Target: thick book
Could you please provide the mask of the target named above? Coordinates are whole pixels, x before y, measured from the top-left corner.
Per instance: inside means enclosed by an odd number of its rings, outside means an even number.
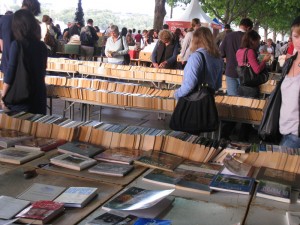
[[[63,192],[66,188],[64,187],[51,185],[38,183],[34,183],[27,189],[17,196],[18,200],[19,199],[27,200],[33,202],[41,200],[48,200],[52,201],[53,200]]]
[[[46,224],[50,221],[55,218],[64,211],[64,205],[60,203],[51,201],[38,201],[33,203],[31,203],[33,204],[23,210],[18,214],[16,216],[18,219],[19,217],[18,222],[33,224]]]
[[[210,188],[213,190],[229,192],[244,194],[250,194],[253,188],[255,180],[253,178],[236,176],[232,175],[221,174],[217,174],[213,179],[210,184]]]
[[[1,197],[0,195],[0,217],[1,219],[5,219],[7,220],[12,218],[22,210],[30,204],[30,201],[19,199],[13,197],[7,196],[2,195]]]
[[[283,184],[270,181],[260,180],[257,189],[256,196],[282,202],[290,203],[291,202],[290,197],[291,199],[291,187],[292,186]]]
[[[98,163],[94,166],[88,169],[88,172],[93,173],[95,173],[103,175],[117,176],[122,177],[128,174],[128,173],[134,169],[134,166],[130,165],[115,163],[105,162],[101,162],[99,163]]]
[[[104,148],[90,144],[82,142],[68,142],[58,147],[58,152],[63,153],[65,153],[80,156],[92,158],[93,157],[97,154],[105,150],[104,149]]]
[[[160,190],[147,190],[142,188],[134,187],[130,187],[122,192],[117,196],[108,202],[103,205],[102,208],[106,210],[136,210],[149,208],[155,205],[169,195],[174,191],[174,189]]]
[[[142,155],[142,151],[135,149],[128,149],[118,148],[116,149],[108,149],[103,152],[99,153],[98,155],[94,156],[94,159],[102,161],[112,162],[126,164],[132,164],[133,161],[137,159]]]
[[[45,138],[35,137],[37,138],[28,139],[20,142],[16,144],[15,145],[16,148],[21,149],[37,150],[46,152],[50,150],[54,149],[60,145],[64,144],[66,142],[65,140],[49,138]]]
[[[97,188],[91,187],[70,187],[66,190],[59,196],[55,199],[55,202],[59,202],[64,204],[65,207],[74,207],[81,208],[88,204],[97,194]]]
[[[86,223],[85,225],[129,225],[134,224],[134,222],[138,219],[136,216],[130,215],[124,216],[115,214],[107,212],[103,214]]]
[[[175,167],[176,168],[182,163],[183,159],[182,157],[177,156],[170,154],[165,153],[156,151],[152,151],[149,155],[145,155],[140,157],[136,160],[135,159],[134,163],[140,165],[147,167],[153,168],[157,168],[168,171],[174,171]]]
[[[67,154],[62,154],[50,159],[50,162],[55,165],[71,169],[80,171],[93,165],[96,164],[97,161],[94,159],[78,156]]]
[[[286,212],[287,224],[290,225],[299,225],[300,223],[300,212],[296,212],[288,211]]]
[[[2,149],[0,151],[0,161],[14,164],[22,164],[44,155],[44,152],[40,151],[24,149],[19,149],[12,147],[4,149]]]
[[[2,130],[1,128],[0,133],[0,146],[6,148],[14,146],[16,143],[24,140],[32,138],[32,136],[18,131],[12,130]]]

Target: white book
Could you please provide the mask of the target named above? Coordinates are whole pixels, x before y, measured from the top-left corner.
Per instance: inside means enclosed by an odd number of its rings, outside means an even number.
[[[64,204],[65,207],[79,207],[79,208],[83,207],[93,199],[97,194],[97,188],[91,187],[69,187],[66,191],[62,193],[59,197],[55,199],[55,202],[59,202]]]
[[[5,219],[7,220],[12,218],[27,206],[30,204],[30,201],[25,200],[17,199],[13,197],[7,196],[2,195],[1,197],[0,195],[0,217],[1,219]]]

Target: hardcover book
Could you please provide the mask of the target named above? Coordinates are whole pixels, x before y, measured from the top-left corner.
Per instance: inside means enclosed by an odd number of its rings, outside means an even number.
[[[58,152],[63,153],[65,153],[79,156],[88,157],[90,158],[103,151],[105,150],[103,148],[99,146],[95,146],[87,143],[81,142],[69,142],[65,144],[58,147]]]
[[[81,208],[88,204],[97,194],[97,188],[89,187],[69,187],[68,189],[55,199],[55,202],[59,202],[64,204],[65,207],[74,207]]]
[[[47,200],[51,201],[53,200],[65,190],[65,187],[50,185],[38,183],[35,183],[16,197],[19,199],[27,200],[32,202],[42,200]]]
[[[5,196],[4,195],[0,196],[0,217],[1,219],[5,219],[7,220],[12,218],[27,206],[30,204],[30,201],[23,200],[14,198],[9,196]]]
[[[142,156],[136,160],[135,159],[134,163],[147,167],[153,168],[157,168],[168,171],[174,171],[175,167],[176,168],[182,163],[183,159],[184,158],[173,155],[161,152],[155,151],[153,151],[149,154],[151,155],[146,155]]]
[[[134,224],[135,220],[136,222],[137,217],[132,215],[124,216],[114,214],[107,212],[103,214],[86,223],[86,225],[122,225],[120,224],[127,225]]]
[[[50,162],[55,165],[79,171],[96,164],[97,161],[93,159],[84,157],[67,154],[62,154],[50,159]]]
[[[153,183],[170,187],[175,188],[176,184],[181,180],[184,175],[183,170],[177,169],[174,170],[176,171],[168,171],[157,169],[153,169],[150,173],[146,174],[142,179],[148,182],[149,182]]]
[[[255,180],[253,178],[234,176],[235,175],[217,174],[213,179],[210,184],[210,188],[214,190],[221,191],[238,193],[243,194],[250,194],[253,188]]]
[[[128,165],[116,163],[105,162],[101,162],[96,165],[88,169],[90,170],[87,170],[91,173],[95,173],[104,175],[117,176],[121,177],[126,175],[127,174],[131,171],[132,171],[134,167],[132,165]]]
[[[28,139],[32,138],[32,136],[18,131],[12,130],[2,130],[1,128],[0,133],[0,146],[6,148],[14,146],[15,143]]]
[[[2,149],[0,151],[0,161],[14,164],[22,164],[29,161],[44,155],[44,152],[40,151],[32,150],[19,149],[12,147],[4,149]]]
[[[67,141],[63,140],[50,138],[44,138],[36,137],[38,138],[34,138],[22,141],[16,144],[15,145],[16,148],[21,149],[37,150],[46,152],[55,148],[60,145],[64,144]]]
[[[23,210],[18,214],[15,216],[19,218],[18,221],[23,223],[36,224],[45,224],[47,223],[64,211],[64,207],[63,204],[51,201],[39,201],[35,202],[31,205]]]
[[[200,172],[211,173],[215,174],[219,173],[219,172],[222,167],[221,165],[212,164],[206,163],[195,162],[190,160],[185,160],[177,167],[180,169],[195,171]]]
[[[143,225],[148,224],[163,225],[171,225],[172,223],[172,221],[170,220],[155,219],[147,218],[138,218],[134,225]]]
[[[278,183],[270,181],[260,180],[258,185],[257,190],[256,196],[259,197],[270,199],[277,201],[289,203],[291,202],[290,198],[291,192],[291,186]]]
[[[133,164],[131,163],[142,155],[142,151],[135,149],[125,149],[119,148],[117,149],[108,149],[95,156],[94,159],[102,161],[112,162],[126,164]]]

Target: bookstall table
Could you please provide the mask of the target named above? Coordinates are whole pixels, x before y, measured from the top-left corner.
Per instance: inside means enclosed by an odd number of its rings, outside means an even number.
[[[248,204],[250,200],[251,196],[239,194],[219,192],[215,192],[209,195],[189,192],[180,190],[176,190],[171,194],[175,196],[175,200],[171,208],[160,216],[161,219],[171,220],[173,225],[181,225],[185,224],[194,225],[202,224],[209,225],[224,224],[232,225],[240,223],[242,224],[245,218]],[[171,189],[171,188],[146,182],[142,180],[143,175],[151,171],[149,170],[142,175],[128,186],[134,186],[142,188],[155,190],[160,189]],[[78,225],[82,225],[105,212],[105,210],[99,208],[91,214]]]
[[[93,181],[88,180],[84,179],[80,179],[77,177],[70,177],[62,176],[61,174],[48,172],[38,173],[36,177],[29,179],[25,179],[23,173],[22,167],[17,169],[9,172],[0,176],[0,195],[6,195],[16,197],[25,190],[35,183],[39,183],[66,187],[75,186],[82,187],[80,186],[94,187],[98,188],[97,194],[98,193],[97,197],[91,201],[88,205],[83,208],[66,208],[65,213],[53,220],[51,224],[63,225],[67,225],[76,224],[88,215],[115,194],[123,188],[121,186]]]
[[[270,224],[275,225],[279,225],[288,224],[287,222],[286,213],[287,211],[298,212],[300,211],[300,203],[296,203],[296,199],[297,199],[299,193],[295,192],[293,193],[292,191],[292,203],[285,203],[272,200],[263,198],[257,197],[254,196],[252,201],[250,205],[249,211],[244,225]]]

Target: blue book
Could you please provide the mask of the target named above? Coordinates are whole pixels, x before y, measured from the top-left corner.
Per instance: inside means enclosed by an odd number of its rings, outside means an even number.
[[[171,220],[166,220],[156,219],[144,218],[140,218],[133,224],[136,225],[143,225],[148,224],[163,225],[171,225],[171,223],[172,225]]]
[[[209,186],[213,190],[238,193],[243,194],[250,194],[252,190],[254,185],[255,179],[247,177],[241,177],[232,175],[222,174],[216,174]]]

